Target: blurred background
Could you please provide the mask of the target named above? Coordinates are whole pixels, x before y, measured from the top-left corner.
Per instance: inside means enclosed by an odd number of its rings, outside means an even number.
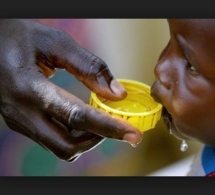
[[[161,120],[158,123],[154,129],[148,131],[144,134],[143,141],[135,149],[128,144],[111,139],[107,139],[94,149],[82,155],[79,159],[72,163],[62,161],[30,139],[9,129],[2,118],[0,116],[0,176],[144,176],[151,175],[156,176],[157,171],[189,157],[196,153],[201,146],[199,143],[188,141],[188,150],[184,152],[180,152],[180,147],[181,141],[171,136]],[[131,79],[143,82],[151,86],[155,78],[153,71],[162,50],[167,44],[169,37],[168,25],[166,19],[156,19],[33,19],[44,24],[64,30],[72,36],[81,46],[86,48],[101,58],[108,64],[109,68],[116,78],[120,78]],[[50,79],[55,83],[60,86],[69,91],[87,103],[88,103],[90,95],[90,91],[80,82],[71,75],[65,71],[60,70]],[[172,174],[167,172],[165,175]]]

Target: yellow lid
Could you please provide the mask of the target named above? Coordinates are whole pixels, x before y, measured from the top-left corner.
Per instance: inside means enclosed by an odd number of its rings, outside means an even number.
[[[142,132],[146,131],[150,129],[153,129],[161,117],[162,105],[154,101],[150,94],[150,86],[144,83],[137,81],[125,79],[117,79],[117,81],[121,83],[125,88],[128,94],[126,98],[120,101],[111,101],[98,96],[92,91],[89,104],[92,106],[102,110],[106,112],[115,117],[121,118],[127,121],[136,127]]]

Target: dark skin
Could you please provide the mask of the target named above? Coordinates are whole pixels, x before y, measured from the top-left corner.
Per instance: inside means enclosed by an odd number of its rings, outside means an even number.
[[[57,29],[51,28],[35,22],[29,19],[0,19],[0,75],[1,80],[0,91],[0,112],[8,127],[30,138],[63,160],[69,161],[73,161],[82,154],[92,149],[102,142],[106,138],[110,138],[136,145],[142,140],[142,135],[140,131],[122,119],[112,117],[104,112],[94,108],[85,103],[77,97],[52,83],[49,78],[54,75],[57,69],[64,69],[72,74],[88,88],[103,97],[112,100],[122,100],[127,94],[123,87],[118,83],[108,68],[107,64],[101,59],[82,47],[66,33]]]
[[[164,118],[168,127],[177,138],[182,139],[196,140],[208,145],[215,146],[215,53],[215,20],[205,19],[170,19],[168,21],[171,37],[168,44],[161,54],[155,69],[156,80],[152,87],[152,96],[164,106],[163,118]]]

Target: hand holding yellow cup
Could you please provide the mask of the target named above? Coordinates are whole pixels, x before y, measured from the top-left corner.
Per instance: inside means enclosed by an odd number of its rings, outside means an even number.
[[[122,84],[125,88],[128,94],[126,98],[120,101],[111,101],[98,96],[92,91],[89,104],[92,106],[102,110],[108,113],[114,117],[118,117],[123,119],[127,121],[136,127],[142,132],[153,129],[161,117],[162,105],[154,101],[150,94],[150,86],[141,82],[132,80],[122,79],[118,79],[117,81]]]

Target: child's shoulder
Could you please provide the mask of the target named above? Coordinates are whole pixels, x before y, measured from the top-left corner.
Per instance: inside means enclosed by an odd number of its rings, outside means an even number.
[[[188,176],[215,176],[215,147],[207,146],[208,145],[203,145],[203,146],[199,151],[195,157],[191,166],[191,168],[188,174]]]

